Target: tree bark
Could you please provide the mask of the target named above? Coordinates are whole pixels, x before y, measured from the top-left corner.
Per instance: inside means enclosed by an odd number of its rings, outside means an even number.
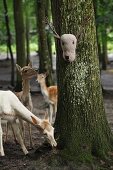
[[[39,52],[40,68],[39,67],[40,72],[48,72],[47,83],[47,85],[49,85],[53,84],[52,75],[51,66],[50,59],[48,51],[47,42],[47,38],[45,30],[45,6],[46,2],[45,4],[46,1],[45,0],[41,1],[42,0],[37,0],[37,23],[38,33],[39,37],[38,35]]]
[[[72,159],[85,160],[91,160],[93,155],[103,157],[107,155],[109,150],[113,149],[113,137],[107,121],[104,108],[103,101],[100,79],[99,63],[98,62],[97,51],[96,32],[94,18],[94,11],[92,1],[90,0],[83,1],[71,0],[66,1],[62,0],[51,0],[52,4],[53,19],[56,30],[59,35],[66,33],[72,33],[76,36],[82,26],[82,31],[80,36],[77,41],[77,59],[72,63],[68,63],[63,60],[62,53],[59,40],[57,40],[57,69],[58,91],[58,107],[55,125],[57,133],[58,139],[58,146],[62,149],[61,153],[67,157]],[[90,17],[89,22],[85,19]]]
[[[13,0],[14,16],[15,27],[16,35],[16,49],[17,61],[17,65],[18,63],[21,67],[22,66],[26,65],[26,61],[25,46],[25,29],[24,24],[23,9],[23,4],[22,0]],[[17,72],[17,76],[16,89],[18,91],[20,91],[22,87],[21,77]]]

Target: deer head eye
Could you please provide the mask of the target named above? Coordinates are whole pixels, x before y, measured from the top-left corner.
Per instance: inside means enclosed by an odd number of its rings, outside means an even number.
[[[62,42],[62,45],[64,45],[64,42]]]
[[[74,41],[71,43],[74,44]]]

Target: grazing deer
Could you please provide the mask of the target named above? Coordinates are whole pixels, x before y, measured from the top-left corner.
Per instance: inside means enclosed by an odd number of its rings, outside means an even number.
[[[18,92],[15,92],[16,95],[23,104],[28,109],[32,112],[33,110],[33,106],[31,97],[30,90],[29,80],[34,76],[36,76],[36,72],[35,71],[32,67],[32,65],[30,62],[28,65],[21,68],[17,63],[16,65],[17,69],[21,75],[22,77],[22,91]],[[29,139],[30,137],[29,142],[30,140],[30,146],[32,149],[33,144],[32,143],[31,126],[28,122]],[[24,138],[24,122],[20,120],[21,121],[19,121],[23,138]],[[6,138],[7,140],[7,135],[8,131],[6,134]]]
[[[3,143],[3,138],[2,140],[3,133],[1,124],[1,120],[7,120],[11,125],[18,140],[25,155],[29,153],[28,152],[24,144],[17,121],[15,120],[20,119],[21,119],[31,124],[37,128],[45,134],[48,140],[48,141],[51,145],[52,146],[56,146],[57,144],[54,138],[54,129],[51,125],[48,120],[44,119],[41,120],[41,119],[36,116],[31,112],[24,106],[13,92],[9,91],[2,91],[1,89],[0,94],[0,152],[1,156],[2,156],[6,155],[4,154]]]
[[[56,118],[57,106],[57,92],[58,94],[57,90],[57,86],[51,86],[47,87],[46,84],[46,80],[47,74],[45,73],[40,73],[42,74],[37,74],[37,80],[40,85],[42,94],[43,95],[45,100],[49,105],[49,115],[50,113],[49,119],[50,123],[53,123],[53,112],[55,115]]]

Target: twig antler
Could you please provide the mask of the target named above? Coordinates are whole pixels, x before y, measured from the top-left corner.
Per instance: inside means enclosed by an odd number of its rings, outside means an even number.
[[[56,38],[60,39],[60,37],[57,33],[53,25],[52,26],[52,22],[51,24],[46,16],[45,21],[49,26],[53,33]]]

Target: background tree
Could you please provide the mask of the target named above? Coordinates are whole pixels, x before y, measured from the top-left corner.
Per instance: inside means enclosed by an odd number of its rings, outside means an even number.
[[[113,1],[111,0],[110,0],[108,4],[106,0],[98,0],[94,1],[94,0],[93,1],[95,12],[96,23],[97,33],[97,37],[99,56],[100,61],[102,65],[102,69],[106,70],[107,69],[108,59],[108,52],[110,47],[108,46],[108,42],[112,42],[112,38],[109,36],[112,35],[112,31],[113,15],[111,11],[112,11],[113,7]]]
[[[14,20],[15,24],[16,40],[16,49],[17,63],[21,66],[22,66],[26,65],[26,61],[25,46],[25,28],[24,24],[23,9],[23,1],[21,0],[13,0],[14,10]],[[19,90],[20,92],[21,88],[21,77],[18,73],[17,75],[16,90]]]
[[[10,53],[11,59],[11,85],[14,86],[14,61],[13,54],[11,46],[11,34],[9,24],[9,20],[8,13],[7,4],[6,0],[3,0],[4,8],[5,21],[6,25],[7,33],[7,46]]]
[[[51,65],[51,69],[53,70],[52,57],[52,36],[50,28],[49,28],[47,24],[46,28],[47,39],[47,43],[48,49]],[[51,11],[51,5],[50,0],[46,0],[46,6],[45,11],[46,17],[47,17],[50,22],[51,20],[51,14],[52,16]]]
[[[30,60],[30,40],[29,36],[30,28],[29,17],[29,13],[31,12],[28,12],[30,8],[29,3],[31,3],[27,0],[25,0],[24,6],[25,10],[25,14],[24,12],[25,16],[25,30],[26,44],[26,50],[27,64],[28,64]]]
[[[40,69],[39,67],[40,72],[48,72],[47,83],[49,85],[53,84],[52,77],[51,63],[50,60],[48,49],[47,42],[47,38],[45,30],[45,10],[46,0],[40,1],[42,0],[37,0],[36,2],[37,6],[36,4],[37,10],[36,9],[37,16],[37,20],[38,36],[39,52],[39,57]]]
[[[79,32],[82,26],[81,36],[78,38],[77,55],[77,59],[74,63],[69,63],[63,60],[61,47],[59,42],[57,40],[57,68],[58,90],[59,93],[58,98],[58,108],[55,126],[57,131],[58,137],[58,144],[61,149],[62,147],[62,154],[69,157],[73,159],[86,160],[91,160],[93,155],[103,157],[105,157],[112,148],[113,150],[113,138],[107,121],[103,104],[103,100],[100,79],[99,67],[97,55],[97,47],[95,26],[94,17],[94,11],[93,7],[92,0],[81,1],[73,0],[69,1],[57,0],[51,0],[52,4],[52,8],[54,24],[57,32],[60,36],[64,33],[73,33],[75,36]],[[87,22],[86,18],[90,17],[89,21]]]

